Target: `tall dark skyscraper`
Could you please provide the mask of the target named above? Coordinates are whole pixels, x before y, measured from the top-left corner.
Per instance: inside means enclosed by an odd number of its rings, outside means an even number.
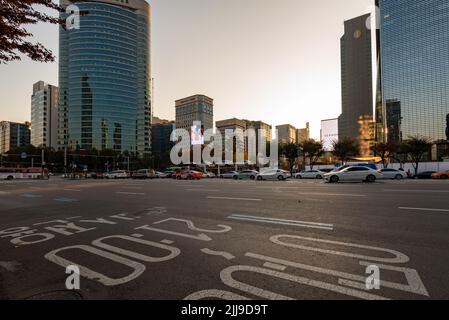
[[[403,139],[417,135],[427,137],[434,141],[446,139],[446,116],[449,112],[449,6],[447,0],[377,0],[380,10],[380,29],[379,46],[381,61],[381,107],[377,111],[382,114],[376,116],[380,128],[384,130],[383,134],[377,134],[381,137],[392,137],[388,120],[390,101],[400,101],[400,112],[401,116],[400,131]]]
[[[121,152],[127,151],[141,155],[151,151],[151,54],[150,40],[151,12],[150,5],[144,0],[97,0],[75,1],[61,0],[62,6],[76,5],[80,12],[80,23],[79,28],[70,29],[60,28],[60,52],[59,75],[60,98],[58,139],[60,148],[67,146],[73,149],[110,149]],[[62,18],[67,18],[68,14],[63,14]]]
[[[360,117],[373,116],[373,102],[372,59],[372,41],[371,30],[367,29],[367,22],[370,18],[370,13],[347,21],[345,21],[345,33],[341,40],[341,60],[342,104],[342,113],[339,118],[338,132],[340,138],[349,137],[359,139],[359,121]]]

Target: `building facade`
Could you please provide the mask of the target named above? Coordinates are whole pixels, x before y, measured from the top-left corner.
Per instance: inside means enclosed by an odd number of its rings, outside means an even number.
[[[160,154],[165,153],[170,151],[173,145],[172,138],[172,134],[175,128],[175,122],[173,121],[165,120],[153,117],[152,128],[152,152],[155,154]]]
[[[178,100],[175,102],[176,116],[176,129],[184,129],[190,132],[194,122],[201,122],[201,124],[205,130],[209,129],[213,129],[214,125],[214,103],[213,99],[208,97],[204,95],[196,95]]]
[[[297,129],[296,136],[296,141],[298,144],[310,140],[310,124],[308,121],[306,124],[306,127],[301,129]]]
[[[216,127],[217,131],[221,133],[223,144],[223,150],[227,150],[226,149],[227,142],[225,138],[226,136],[226,130],[231,130],[234,132],[240,130],[243,135],[247,128],[247,124],[245,120],[235,119],[237,118],[231,118],[233,119],[228,119],[216,122]],[[244,150],[246,155],[248,151],[247,148],[248,144],[247,141],[247,137],[243,136],[238,138],[233,138],[233,142],[232,144],[234,149]]]
[[[278,139],[279,143],[285,144],[292,143],[296,143],[297,135],[297,131],[295,127],[289,124],[284,125],[276,126],[277,134]]]
[[[379,54],[381,63],[380,76],[381,89],[379,115],[376,115],[377,127],[381,129],[378,135],[382,140],[389,140],[393,142],[417,135],[429,138],[433,141],[446,140],[446,118],[449,113],[449,29],[447,25],[449,18],[449,8],[447,0],[376,0],[380,10]],[[400,126],[398,127],[398,117],[400,117]]]
[[[14,148],[23,147],[30,145],[30,124],[28,123],[23,124],[5,121],[1,121],[0,124],[0,154],[8,152],[14,149]]]
[[[31,144],[36,147],[48,147],[57,149],[58,143],[58,107],[59,91],[58,87],[47,84],[43,81],[39,81],[33,85],[33,94],[31,98]]]
[[[334,118],[336,119],[330,119],[322,120],[321,123],[321,141],[323,145],[323,150],[327,152],[331,152],[334,150],[333,146],[334,142],[338,142],[339,137],[338,128],[338,118]]]
[[[151,144],[152,87],[151,82],[151,8],[145,0],[102,0],[75,1],[61,0],[62,7],[74,4],[80,9],[80,29],[67,29],[60,27],[60,46],[59,79],[60,96],[59,101],[59,130],[58,138],[60,147],[69,147],[73,149],[95,149],[100,150],[111,149],[118,152],[126,151],[140,155],[150,152]],[[67,14],[62,14],[62,18],[67,18]]]
[[[368,14],[344,22],[345,33],[341,39],[341,73],[342,95],[342,113],[339,118],[338,123],[338,132],[340,138],[347,137],[355,139],[359,139],[359,126],[358,121],[360,117],[373,116],[373,103],[372,42],[371,30],[367,29],[367,22],[372,15]]]

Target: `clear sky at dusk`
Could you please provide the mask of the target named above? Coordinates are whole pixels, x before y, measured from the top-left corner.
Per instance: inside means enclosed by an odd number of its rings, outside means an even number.
[[[289,123],[299,128],[304,127],[307,120],[311,122],[312,136],[318,138],[322,119],[337,117],[341,111],[340,72],[340,38],[343,33],[343,21],[367,13],[374,0],[275,0],[150,0],[153,9],[152,42],[153,76],[155,80],[155,104],[154,115],[174,120],[174,100],[199,93],[215,98],[215,121],[233,117],[264,121],[273,125]],[[0,120],[25,121],[30,120],[30,99],[33,83],[42,80],[54,85],[58,84],[58,63],[42,64],[25,59],[0,66]],[[35,35],[35,39],[41,42],[58,54],[58,27],[41,24],[30,29]]]

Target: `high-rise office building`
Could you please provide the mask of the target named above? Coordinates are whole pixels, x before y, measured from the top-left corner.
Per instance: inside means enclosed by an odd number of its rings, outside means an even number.
[[[296,134],[296,143],[302,143],[308,140],[310,140],[310,124],[308,121],[305,128],[297,129]]]
[[[152,128],[152,152],[156,154],[164,153],[170,151],[173,145],[172,138],[172,134],[175,128],[175,122],[167,120],[156,118],[158,117],[153,117]]]
[[[406,139],[410,136],[423,136],[435,141],[446,139],[446,118],[449,113],[449,29],[447,25],[449,18],[448,0],[375,0],[380,9],[380,16],[379,49],[381,65],[380,72],[380,102],[376,117],[378,132],[378,140],[389,140],[394,142],[398,139]],[[401,127],[397,127],[399,114]]]
[[[152,87],[151,82],[151,41],[150,37],[151,19],[151,7],[145,0],[96,0],[76,1],[62,0],[61,3],[63,7],[74,4],[80,9],[80,21],[79,28],[67,29],[60,27],[59,87],[60,91],[59,108],[59,143],[61,147],[67,146],[71,148],[88,149],[112,149],[119,152],[127,151],[141,155],[150,152],[151,144]],[[65,12],[61,17],[68,18]]]
[[[216,128],[220,133],[222,137],[223,145],[223,150],[226,150],[226,130],[230,130],[236,133],[239,129],[242,135],[241,137],[234,137],[233,147],[237,150],[237,149],[242,150],[246,153],[248,152],[247,148],[248,144],[247,142],[247,138],[243,135],[247,128],[246,126],[247,124],[245,120],[236,119],[235,117],[231,119],[222,120],[216,122]]]
[[[296,128],[293,126],[289,124],[284,124],[286,125],[282,125],[276,126],[276,130],[278,131],[278,139],[279,143],[283,143],[285,144],[292,143],[296,143],[297,135]]]
[[[214,100],[204,95],[195,95],[193,96],[178,100],[175,102],[176,114],[176,129],[184,129],[190,132],[191,129],[195,122],[201,122],[201,124],[205,130],[214,128]]]
[[[0,154],[8,152],[18,147],[24,147],[30,145],[30,123],[17,123],[6,121],[2,121],[0,124]]]
[[[367,27],[367,22],[372,15],[368,14],[344,22],[345,33],[341,39],[341,72],[342,94],[342,113],[339,118],[339,125],[338,132],[340,138],[347,137],[359,139],[359,117],[373,116],[373,94],[372,51],[372,40],[371,31]]]
[[[36,147],[44,147],[57,148],[58,128],[58,106],[59,92],[58,87],[47,84],[43,81],[39,81],[33,85],[33,94],[31,98],[31,144]]]

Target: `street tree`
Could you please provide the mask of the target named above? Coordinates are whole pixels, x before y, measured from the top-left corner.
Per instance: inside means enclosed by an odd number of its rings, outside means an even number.
[[[409,161],[411,161],[415,172],[415,176],[418,174],[419,164],[423,161],[426,154],[430,153],[430,151],[432,144],[429,139],[424,137],[418,136],[410,136],[401,146],[403,153],[407,154]]]
[[[0,64],[16,60],[21,60],[20,54],[24,54],[34,61],[45,62],[52,62],[56,59],[53,53],[40,43],[34,43],[28,40],[34,35],[25,28],[30,25],[34,25],[41,22],[55,24],[59,24],[59,18],[54,17],[44,12],[49,9],[60,10],[60,7],[51,0],[0,0]],[[40,10],[37,8],[43,8]]]
[[[339,140],[332,143],[334,156],[338,158],[342,163],[343,165],[352,158],[357,156],[359,153],[359,143],[355,139],[347,137],[343,137],[343,138]]]
[[[398,151],[398,147],[396,144],[392,143],[377,143],[373,145],[372,150],[375,156],[377,156],[381,158],[381,163],[382,161],[383,168],[388,168],[391,156]]]
[[[291,143],[281,144],[280,143],[279,149],[280,147],[279,154],[282,156],[287,160],[289,166],[289,170],[292,175],[293,175],[293,169],[297,160],[299,147],[298,145],[292,142]]]
[[[310,166],[312,171],[317,161],[323,156],[324,152],[322,143],[314,140],[312,138],[301,143],[300,146],[303,155],[305,160],[309,159]],[[304,161],[304,165],[305,165],[305,161]]]

